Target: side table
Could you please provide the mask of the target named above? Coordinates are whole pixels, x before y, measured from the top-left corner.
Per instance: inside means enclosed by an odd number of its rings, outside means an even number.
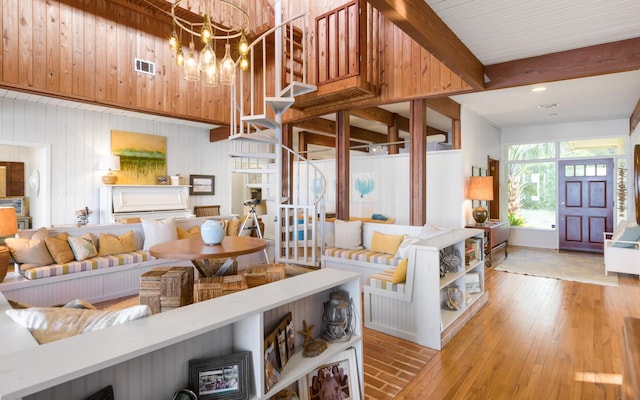
[[[500,253],[504,250],[504,259],[506,259],[508,255],[507,247],[510,234],[510,225],[508,221],[489,221],[482,224],[470,224],[465,227],[470,228],[480,229],[484,230],[485,240],[484,239],[485,249],[485,267],[491,267],[494,262],[497,263],[503,260]]]

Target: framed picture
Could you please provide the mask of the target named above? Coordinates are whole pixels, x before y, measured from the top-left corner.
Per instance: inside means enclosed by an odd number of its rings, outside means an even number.
[[[288,360],[287,344],[286,339],[286,334],[285,329],[280,329],[277,334],[277,340],[281,367],[285,366]]]
[[[480,272],[470,272],[465,275],[465,287],[467,293],[480,293],[482,290],[480,279]]]
[[[270,335],[265,339],[264,352],[265,378],[265,392],[269,391],[280,379],[280,369],[278,364],[277,345],[275,335]]]
[[[338,399],[361,400],[362,398],[355,348],[350,348],[328,359],[326,363],[316,368],[302,378],[298,381],[299,395],[300,400],[327,400]]]
[[[25,197],[8,197],[0,198],[0,207],[15,207],[16,216],[25,216],[27,211],[26,208]]]
[[[190,195],[215,195],[215,176],[211,175],[190,175],[190,181],[189,183],[190,187],[189,191]]]
[[[233,400],[248,400],[250,395],[250,352],[241,352],[239,353],[216,357],[197,359],[189,361],[189,387],[197,395],[199,400],[212,400],[216,399]]]
[[[170,180],[169,176],[161,175],[160,176],[156,176],[156,185],[168,185],[170,184]]]

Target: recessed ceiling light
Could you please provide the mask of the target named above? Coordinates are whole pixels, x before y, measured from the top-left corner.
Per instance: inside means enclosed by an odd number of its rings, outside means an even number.
[[[538,109],[543,109],[557,107],[560,105],[557,103],[549,103],[547,104],[542,104],[537,106]]]
[[[532,89],[532,92],[541,92],[546,90],[546,87],[536,87]]]

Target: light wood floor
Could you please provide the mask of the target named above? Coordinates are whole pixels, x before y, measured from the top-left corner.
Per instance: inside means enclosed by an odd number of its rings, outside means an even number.
[[[394,398],[402,400],[429,399],[621,399],[622,353],[622,319],[627,316],[640,317],[640,282],[636,276],[620,275],[618,287],[607,287],[514,274],[486,269],[486,286],[491,300],[441,352],[434,352],[425,363],[415,362],[422,369],[394,397],[376,392],[378,383],[367,375],[367,357],[376,356],[370,345],[369,332],[365,332],[365,398],[370,399]],[[386,349],[402,348],[403,341],[386,336],[383,343]],[[385,357],[395,361],[394,355],[386,353]],[[402,352],[398,351],[397,358],[404,359]],[[417,346],[419,351],[427,353],[425,349]]]

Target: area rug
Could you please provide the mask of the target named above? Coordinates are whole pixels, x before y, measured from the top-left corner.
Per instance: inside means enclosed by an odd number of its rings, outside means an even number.
[[[618,287],[618,275],[612,272],[605,276],[603,256],[586,253],[554,251],[555,250],[509,249],[508,259],[496,266],[495,270],[528,275],[593,284]]]

